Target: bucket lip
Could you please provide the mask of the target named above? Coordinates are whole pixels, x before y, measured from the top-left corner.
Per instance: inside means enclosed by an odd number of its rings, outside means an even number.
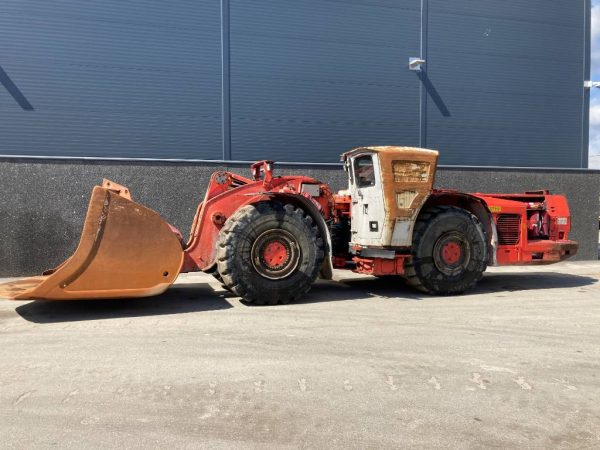
[[[11,300],[24,300],[29,298],[25,295],[32,291],[45,281],[46,276],[40,275],[21,278],[12,278],[7,281],[0,283],[0,298],[3,298]]]

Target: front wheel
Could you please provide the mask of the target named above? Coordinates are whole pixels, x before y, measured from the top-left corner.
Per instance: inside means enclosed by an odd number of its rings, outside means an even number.
[[[220,232],[217,244],[217,267],[223,283],[226,287],[249,303],[260,304],[270,304],[287,303],[298,298],[307,293],[317,277],[324,256],[323,241],[311,217],[302,210],[291,204],[269,203],[264,202],[243,207],[229,218]]]
[[[477,217],[464,209],[448,206],[438,206],[429,208],[422,212],[416,222],[413,233],[412,260],[407,264],[406,273],[408,283],[419,290],[429,293],[443,295],[457,294],[472,288],[481,278],[487,267],[488,251],[485,233],[482,226]]]

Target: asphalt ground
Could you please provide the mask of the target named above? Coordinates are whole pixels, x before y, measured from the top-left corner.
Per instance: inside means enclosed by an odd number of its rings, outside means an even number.
[[[283,306],[251,307],[224,291],[216,280],[205,274],[186,276],[161,297],[134,300],[62,302],[17,302],[0,299],[0,448],[324,448],[600,448],[600,262],[570,263],[541,267],[492,269],[473,292],[457,297],[432,297],[414,292],[396,280],[373,279],[337,270],[335,282],[319,281],[303,301]]]

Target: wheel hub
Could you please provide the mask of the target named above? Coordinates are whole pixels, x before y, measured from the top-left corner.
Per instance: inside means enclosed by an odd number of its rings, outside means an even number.
[[[276,270],[280,268],[285,265],[289,258],[289,252],[287,246],[282,241],[278,240],[274,240],[263,246],[262,251],[261,259],[269,269]]]
[[[468,240],[462,233],[456,232],[449,232],[439,237],[434,246],[433,253],[434,264],[439,271],[447,275],[455,275],[465,270],[470,262],[471,254],[471,248]]]
[[[446,264],[451,265],[455,264],[461,259],[462,253],[462,249],[460,245],[453,241],[451,241],[444,244],[441,250],[442,254],[441,253],[442,258]]]
[[[290,275],[296,268],[300,260],[300,250],[296,240],[292,234],[284,230],[278,229],[265,231],[257,238],[253,244],[251,252],[253,266],[257,273],[266,278],[274,280],[282,279]]]

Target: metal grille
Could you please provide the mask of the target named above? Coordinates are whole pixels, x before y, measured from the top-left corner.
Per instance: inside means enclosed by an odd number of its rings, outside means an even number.
[[[519,242],[520,226],[520,222],[521,216],[517,214],[500,214],[496,222],[499,242],[500,245],[515,245]]]
[[[392,162],[392,168],[394,176],[394,182],[424,182],[428,181],[430,167],[430,163],[417,161],[407,161],[400,160]]]

